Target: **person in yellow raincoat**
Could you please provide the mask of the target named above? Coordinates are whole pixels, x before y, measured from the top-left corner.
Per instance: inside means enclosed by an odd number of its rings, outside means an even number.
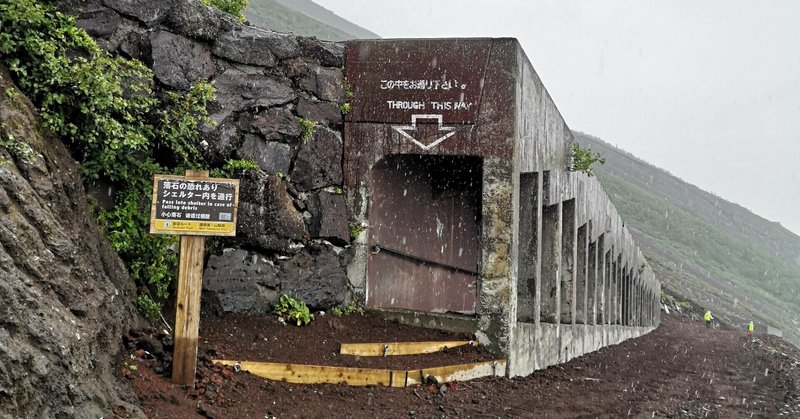
[[[709,309],[704,314],[704,316],[703,316],[706,323],[706,326],[709,327],[711,326],[711,322],[713,318]]]
[[[748,325],[748,332],[749,334],[753,334],[754,330],[754,325],[753,321],[750,321]]]

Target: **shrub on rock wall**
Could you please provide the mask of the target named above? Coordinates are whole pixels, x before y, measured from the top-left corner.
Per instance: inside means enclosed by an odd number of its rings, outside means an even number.
[[[323,308],[349,301],[346,275],[349,211],[341,193],[342,173],[341,105],[347,98],[342,70],[344,50],[342,44],[292,36],[242,24],[203,0],[150,1],[146,9],[136,0],[106,0],[81,13],[76,22],[97,40],[75,27],[75,20],[33,0],[20,0],[11,4],[0,2],[0,59],[12,69],[14,77],[40,110],[47,125],[68,143],[76,159],[82,163],[86,182],[111,186],[113,202],[98,194],[99,217],[113,245],[126,262],[140,290],[140,308],[152,319],[159,318],[159,305],[175,288],[177,238],[147,233],[153,172],[181,174],[184,168],[210,169],[213,177],[241,177],[238,237],[210,240],[209,250],[224,259],[232,254],[221,249],[241,249],[269,266],[274,279],[264,279],[259,262],[247,281],[229,287],[228,273],[220,273],[216,288],[207,293],[224,308],[260,314],[283,293],[296,289],[310,306]],[[242,290],[258,290],[258,299],[242,298]],[[303,288],[302,278],[314,280],[315,291]],[[232,0],[230,12],[245,3]],[[314,258],[316,252],[337,257]],[[224,262],[237,267],[238,259]]]
[[[149,217],[148,207],[154,173],[182,172],[183,168],[205,166],[199,151],[199,127],[210,122],[205,108],[215,93],[208,83],[197,83],[185,92],[167,94],[160,98],[154,95],[153,72],[139,61],[111,56],[101,50],[86,32],[76,27],[74,19],[34,0],[19,0],[14,2],[0,4],[0,59],[8,65],[16,82],[38,109],[47,128],[60,135],[70,147],[74,156],[81,162],[85,179],[91,180],[100,178],[110,180],[118,190],[115,206],[110,210],[99,210],[99,217],[113,246],[126,262],[133,278],[141,288],[140,307],[152,321],[160,317],[156,302],[169,296],[177,268],[176,254],[171,249],[178,243],[174,237],[149,235],[148,231]]]

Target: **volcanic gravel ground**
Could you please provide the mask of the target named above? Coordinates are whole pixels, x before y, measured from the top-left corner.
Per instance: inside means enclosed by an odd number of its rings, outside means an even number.
[[[202,321],[196,389],[191,389],[171,384],[169,372],[169,340],[157,334],[133,333],[125,338],[130,350],[120,362],[120,371],[133,386],[147,415],[152,418],[270,418],[477,417],[723,417],[799,417],[800,350],[778,338],[735,330],[706,329],[703,323],[669,315],[664,316],[661,326],[649,334],[537,372],[526,378],[487,378],[441,385],[432,384],[409,388],[351,387],[344,385],[302,385],[268,381],[230,368],[212,365],[211,359],[221,358],[260,361],[359,366],[378,368],[412,368],[480,361],[490,358],[481,348],[464,348],[429,357],[356,358],[336,354],[339,342],[452,340],[470,337],[399,325],[370,314],[345,317],[319,316],[309,327],[283,326],[273,318],[205,316]],[[126,412],[120,409],[116,414],[124,418]],[[166,345],[163,352],[158,340]]]

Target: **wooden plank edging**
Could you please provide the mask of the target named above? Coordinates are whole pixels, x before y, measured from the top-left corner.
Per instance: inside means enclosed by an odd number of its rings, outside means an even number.
[[[489,376],[505,376],[506,359],[499,360],[421,369],[417,370],[396,370],[295,364],[226,360],[214,360],[212,362],[230,366],[238,366],[241,370],[249,372],[254,375],[274,381],[281,381],[299,384],[336,384],[341,383],[353,386],[365,386],[372,385],[388,387],[403,387],[424,383],[426,377],[431,376],[439,383],[444,383],[452,381],[464,381]]]
[[[413,342],[391,342],[369,343],[340,343],[340,354],[346,355],[369,356],[387,356],[406,355],[425,354],[429,353],[440,352],[446,349],[461,346],[476,346],[477,342],[469,340],[470,341],[435,341]]]

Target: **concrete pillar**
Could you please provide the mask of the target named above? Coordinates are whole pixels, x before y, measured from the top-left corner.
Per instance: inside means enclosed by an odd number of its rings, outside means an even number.
[[[622,317],[622,324],[628,327],[631,323],[631,313],[630,309],[631,297],[631,280],[627,263],[626,261],[624,264],[621,264],[621,276],[623,280],[624,289],[624,294],[622,298],[623,304],[625,311]]]
[[[595,325],[598,324],[598,285],[599,285],[598,270],[599,263],[598,256],[598,243],[594,241],[589,243],[587,254],[587,324]]]
[[[541,256],[541,279],[540,318],[542,322],[555,323],[560,323],[560,289],[561,263],[562,259],[561,252],[562,202],[544,207],[542,213]]]
[[[618,316],[618,324],[625,325],[622,309],[625,298],[623,292],[623,287],[625,283],[625,266],[622,260],[622,255],[619,255],[618,266],[619,274],[618,272],[619,283],[619,287],[618,291],[619,293]]]
[[[619,315],[618,311],[619,279],[618,281],[619,272],[617,260],[614,256],[614,247],[612,246],[611,284],[609,308],[610,320],[610,324],[618,324]]]
[[[613,258],[613,245],[606,259],[607,264],[606,267],[607,271],[606,292],[606,310],[607,324],[614,324],[614,292],[615,262]]]
[[[634,322],[634,326],[641,326],[641,318],[642,296],[640,280],[638,274],[634,273],[633,277],[634,279],[634,289],[635,293],[634,302],[634,316],[635,314]]]
[[[636,310],[636,326],[642,326],[643,322],[644,296],[644,291],[642,282],[640,277],[638,273],[635,273],[636,282],[637,286]]]
[[[561,273],[560,278],[561,282],[560,291],[560,323],[565,324],[575,324],[576,316],[575,317],[576,309],[577,269],[576,265],[577,253],[576,204],[575,198],[562,202],[562,224],[561,237],[562,244],[561,259]]]
[[[640,317],[640,313],[639,309],[641,305],[642,299],[641,289],[639,287],[639,276],[634,272],[632,277],[633,285],[633,300],[631,305],[633,306],[633,326],[638,326],[641,324]]]
[[[624,303],[625,309],[625,313],[623,318],[625,326],[631,326],[633,322],[633,314],[632,305],[633,299],[632,280],[628,266],[627,262],[626,262],[623,269],[623,273],[625,289]]]
[[[630,323],[630,290],[629,277],[627,274],[627,265],[622,269],[621,294],[621,309],[622,311],[621,324],[627,327]]]
[[[580,324],[588,324],[589,313],[588,282],[588,262],[589,252],[588,248],[589,244],[587,238],[589,224],[585,224],[578,228],[576,248],[577,249],[576,266],[577,273],[576,278],[576,312],[575,323]]]
[[[605,298],[606,294],[607,278],[607,265],[606,260],[607,258],[604,247],[604,236],[602,235],[598,237],[597,246],[597,250],[598,258],[597,262],[598,282],[596,289],[597,324],[603,325],[607,323],[606,306]]]
[[[537,282],[538,273],[541,269],[539,254],[540,250],[541,216],[541,191],[540,172],[534,173],[521,173],[520,178],[519,223],[519,235],[518,252],[519,258],[517,295],[518,293],[517,321],[530,322],[535,322],[538,317],[536,298],[538,293]]]

